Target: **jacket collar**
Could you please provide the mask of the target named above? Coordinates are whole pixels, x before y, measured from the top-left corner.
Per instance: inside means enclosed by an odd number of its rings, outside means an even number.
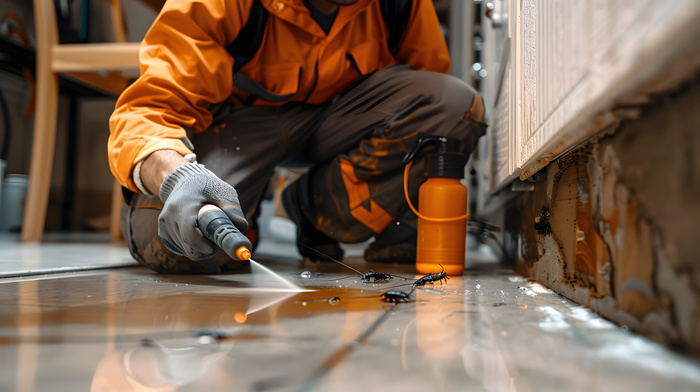
[[[325,37],[325,33],[312,18],[309,11],[304,4],[302,0],[259,0],[269,13],[301,28],[314,36]],[[352,20],[355,16],[369,7],[375,0],[358,0],[355,4],[346,6],[340,6],[337,16],[327,37],[332,37],[341,31],[345,24]]]

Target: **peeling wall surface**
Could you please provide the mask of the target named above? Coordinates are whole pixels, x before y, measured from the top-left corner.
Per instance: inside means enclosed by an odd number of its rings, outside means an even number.
[[[604,316],[633,330],[697,356],[700,352],[700,241],[697,225],[700,221],[700,160],[697,154],[700,149],[700,84],[696,80],[670,93],[653,97],[650,104],[623,108],[635,113],[634,118],[621,121],[605,135],[563,156],[547,167],[546,180],[536,183],[534,191],[525,193],[509,206],[508,216],[518,216],[517,220],[506,223],[506,235],[514,235],[518,240],[508,242],[508,254],[515,259],[516,268],[525,275],[542,282],[554,290],[577,302],[587,305]]]

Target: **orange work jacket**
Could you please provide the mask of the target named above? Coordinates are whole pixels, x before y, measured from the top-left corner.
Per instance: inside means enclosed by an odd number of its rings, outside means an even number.
[[[226,101],[241,105],[250,95],[234,86],[233,58],[225,49],[237,36],[249,17],[254,0],[180,0],[168,1],[145,37],[140,48],[140,77],[123,92],[110,119],[109,160],[111,171],[122,185],[135,192],[139,192],[131,177],[135,164],[157,150],[170,149],[185,154],[192,152],[186,143],[186,127],[198,133],[208,128],[212,121],[209,106]],[[415,69],[449,73],[449,54],[441,33],[432,0],[414,0],[408,22],[400,41],[393,52],[387,47],[388,30],[382,17],[379,0],[360,0],[351,6],[341,6],[328,34],[315,22],[301,0],[258,0],[268,13],[262,43],[252,59],[238,71],[274,96],[284,98],[276,101],[255,100],[253,105],[281,105],[287,102],[323,103],[366,75],[395,63],[412,65]]]

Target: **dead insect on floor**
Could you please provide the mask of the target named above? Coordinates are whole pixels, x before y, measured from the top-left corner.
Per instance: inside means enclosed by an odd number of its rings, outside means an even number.
[[[413,284],[415,286],[423,286],[429,283],[433,283],[438,281],[442,284],[443,279],[446,285],[448,279],[449,279],[447,275],[444,271],[444,267],[439,264],[442,268],[442,272],[427,275],[420,278],[416,280]]]
[[[385,302],[393,303],[404,302],[410,302],[410,295],[404,292],[398,291],[388,291],[381,294],[381,299]]]
[[[329,260],[339,264],[358,273],[361,278],[363,283],[383,283],[387,282],[395,276],[402,279],[407,280],[407,278],[380,272],[375,272],[371,269],[370,272],[364,273],[342,262],[322,253],[315,249],[301,243],[299,243],[300,245],[314,253]]]
[[[374,272],[371,268],[369,272],[362,275],[362,282],[365,283],[370,283],[387,282],[388,280],[392,279],[392,275],[386,273],[378,272]]]

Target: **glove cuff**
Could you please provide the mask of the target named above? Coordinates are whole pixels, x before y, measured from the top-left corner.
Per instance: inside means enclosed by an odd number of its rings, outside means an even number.
[[[190,163],[178,167],[166,177],[161,186],[159,192],[159,197],[162,202],[165,203],[170,194],[178,183],[192,176],[203,175],[211,175],[211,173],[204,165],[196,163]]]

